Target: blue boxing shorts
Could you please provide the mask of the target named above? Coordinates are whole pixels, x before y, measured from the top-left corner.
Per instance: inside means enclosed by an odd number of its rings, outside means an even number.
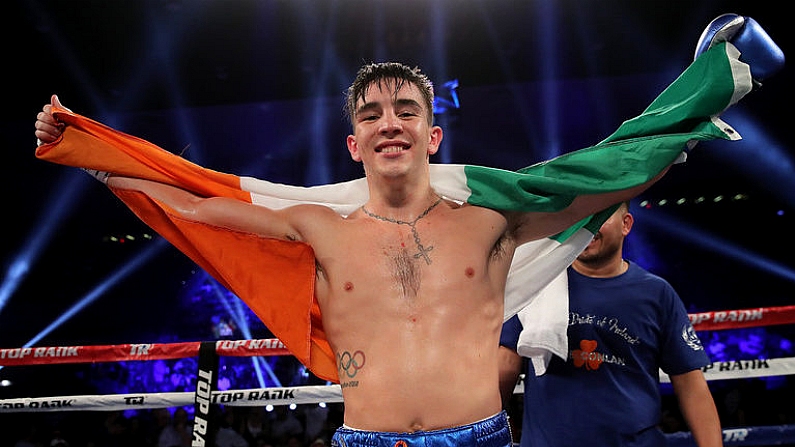
[[[492,417],[467,425],[445,429],[407,433],[382,432],[359,430],[342,427],[336,430],[331,440],[331,447],[451,447],[466,446],[489,447],[508,447],[512,445],[512,437],[506,413],[503,411]]]

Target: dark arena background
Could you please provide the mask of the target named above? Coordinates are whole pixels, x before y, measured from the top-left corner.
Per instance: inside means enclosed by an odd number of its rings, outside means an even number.
[[[213,415],[287,432],[285,421],[298,420],[301,446],[327,437],[341,422],[341,402],[334,388],[312,376],[287,354],[241,301],[141,223],[101,185],[79,170],[57,166],[35,159],[34,116],[55,92],[66,107],[216,170],[303,186],[350,180],[364,174],[344,148],[349,127],[343,116],[343,93],[362,62],[396,60],[421,67],[437,86],[436,120],[445,130],[444,143],[432,162],[476,164],[515,169],[599,142],[626,120],[640,113],[692,60],[696,43],[706,23],[726,11],[754,17],[788,56],[795,57],[791,20],[780,2],[616,0],[12,0],[4,5],[5,85],[2,137],[6,162],[0,180],[4,189],[3,235],[0,246],[0,447],[55,445],[61,437],[71,446],[155,446],[154,431],[166,420],[194,415],[201,362],[217,362],[218,379],[211,397]],[[631,204],[636,222],[628,243],[626,256],[669,281],[681,295],[715,364],[706,374],[722,419],[726,445],[795,445],[795,175],[792,127],[792,63],[721,117],[744,136],[740,142],[714,141],[698,145],[685,162]],[[663,379],[665,426],[671,445],[692,445],[668,384]],[[155,353],[148,362],[134,359],[135,351]],[[140,409],[143,398],[161,403]],[[111,395],[124,395],[120,404],[107,401]]]

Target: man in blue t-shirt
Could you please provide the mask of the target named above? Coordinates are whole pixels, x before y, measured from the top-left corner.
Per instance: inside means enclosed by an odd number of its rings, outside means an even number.
[[[667,441],[657,425],[661,422],[660,368],[669,376],[683,415],[699,447],[722,446],[722,433],[716,407],[701,368],[711,363],[690,322],[684,304],[668,282],[622,257],[623,243],[635,220],[624,202],[603,225],[592,241],[568,270],[569,294],[568,359],[552,357],[545,374],[536,377],[532,362],[516,353],[522,328],[521,313],[504,324],[501,339],[501,380],[504,398],[511,395],[523,365],[525,374],[524,406],[520,446],[667,446]]]

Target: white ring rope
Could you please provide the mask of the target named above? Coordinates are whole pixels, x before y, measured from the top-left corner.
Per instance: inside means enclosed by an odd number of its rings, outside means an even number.
[[[89,363],[137,360],[143,361],[194,357],[200,354],[201,342],[164,343],[85,346],[31,347],[0,349],[0,366]],[[0,413],[83,411],[117,411],[180,407],[194,405],[200,397],[194,392],[162,392],[100,395],[80,395],[49,397],[0,399]],[[212,391],[206,403],[230,406],[248,407],[329,403],[343,403],[340,385],[315,385],[309,386]],[[697,331],[713,331],[795,323],[795,306],[776,307],[707,312],[690,314],[691,323]],[[795,357],[783,358],[725,361],[714,362],[703,369],[707,381],[795,375]],[[783,442],[795,442],[795,425],[782,425],[723,429],[724,446],[746,446],[779,445]],[[240,357],[290,355],[278,339],[260,339],[256,340],[222,340],[215,342],[215,355]],[[688,432],[666,434],[669,447],[681,447],[693,445],[692,435]],[[524,392],[523,376],[514,390],[519,394]],[[670,383],[670,378],[660,370],[660,383]]]
[[[192,392],[171,392],[169,393],[88,395],[10,399],[0,400],[0,413],[23,412],[85,411],[115,411],[139,409],[167,408],[194,405],[196,395]],[[325,403],[338,403],[343,402],[340,385],[316,385],[309,386],[218,391],[212,393],[210,403],[232,406],[253,406]]]
[[[182,342],[177,343],[128,344],[84,346],[35,347],[0,349],[0,366],[9,366],[147,360],[187,358],[198,355],[200,342]],[[196,396],[193,392],[163,392],[104,395],[89,395],[4,399],[0,400],[0,413],[46,411],[107,411],[185,406],[194,404]],[[210,403],[234,406],[253,406],[343,402],[339,385],[323,385],[280,388],[266,388],[220,391],[212,391]],[[776,307],[707,312],[689,315],[696,330],[721,330],[795,323],[795,306]],[[789,375],[795,374],[795,357],[785,358],[726,361],[714,362],[703,369],[707,381]],[[290,355],[279,339],[256,339],[252,340],[220,340],[214,343],[217,355],[242,357],[257,356]],[[523,384],[521,378],[514,392],[523,393]],[[661,371],[661,383],[670,382],[670,378]]]
[[[43,411],[109,411],[133,409],[145,409],[193,405],[195,396],[194,392],[173,392],[169,393],[143,393],[100,395],[86,395],[8,399],[0,400],[0,413]],[[315,385],[310,386],[263,388],[212,392],[211,403],[233,406],[251,406],[326,403],[343,402],[339,385]],[[789,375],[795,374],[795,357],[760,360],[745,360],[725,362],[716,362],[704,368],[705,376],[708,381]],[[515,389],[516,394],[523,393],[524,387],[521,378]],[[671,382],[668,376],[661,372],[661,383]]]

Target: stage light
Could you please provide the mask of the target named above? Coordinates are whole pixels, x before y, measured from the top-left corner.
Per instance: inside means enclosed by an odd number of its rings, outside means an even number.
[[[437,91],[434,98],[433,109],[433,114],[438,115],[444,114],[451,109],[460,109],[460,104],[457,91],[460,82],[456,79],[453,79],[442,84],[442,88]]]
[[[741,263],[791,281],[795,281],[795,272],[790,267],[768,259],[740,246],[716,236],[709,232],[696,227],[659,211],[650,211],[656,213],[645,217],[639,216],[645,226],[661,233],[671,234],[691,244],[716,253],[725,258],[731,258]]]
[[[56,233],[55,229],[73,207],[74,202],[81,196],[82,189],[88,182],[85,174],[72,171],[68,171],[63,179],[55,186],[53,195],[40,208],[46,210],[46,214],[30,235],[24,246],[15,259],[11,261],[0,288],[0,312],[29,272],[30,266],[34,263],[49,240]]]
[[[65,323],[72,317],[91,304],[103,294],[143,265],[162,250],[168,243],[163,239],[159,239],[156,244],[150,246],[143,250],[124,266],[110,276],[58,317],[29,341],[22,346],[26,348],[33,346],[45,337]],[[0,365],[0,370],[4,367]]]
[[[229,292],[231,299],[227,297],[226,290],[219,285],[217,281],[205,273],[206,280],[210,282],[214,295],[218,300],[246,339],[251,339],[252,335],[247,321],[245,317],[242,302],[240,299]],[[261,387],[267,386],[263,376],[262,370],[263,368],[276,387],[281,387],[282,385],[280,380],[276,375],[270,365],[264,358],[254,356],[250,358],[255,371],[258,382]],[[234,302],[235,308],[231,307]]]
[[[72,306],[38,334],[25,344],[23,347],[31,347],[67,321],[86,307],[92,303],[106,292],[147,262],[168,245],[164,239],[159,239],[156,244],[149,246],[133,258],[128,263],[97,286],[89,293]]]
[[[739,169],[743,176],[753,181],[756,185],[766,188],[771,195],[784,202],[785,206],[795,206],[795,161],[788,147],[770,136],[759,123],[742,108],[734,108],[727,111],[724,117],[726,121],[742,129],[743,140],[720,146],[721,159],[729,161]]]

